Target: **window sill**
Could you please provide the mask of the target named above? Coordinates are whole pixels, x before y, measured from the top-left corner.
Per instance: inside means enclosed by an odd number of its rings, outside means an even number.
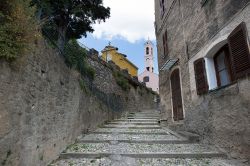
[[[235,81],[231,83],[230,84],[219,87],[218,87],[214,89],[209,90],[208,93],[208,94],[212,93],[216,93],[217,92],[228,88],[231,87],[237,83],[237,81]]]

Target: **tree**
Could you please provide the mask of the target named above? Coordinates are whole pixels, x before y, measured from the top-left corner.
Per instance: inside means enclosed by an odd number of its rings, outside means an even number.
[[[102,0],[32,0],[31,5],[37,7],[37,15],[43,25],[43,31],[54,35],[53,38],[57,41],[57,45],[62,52],[66,43],[71,39],[78,39],[82,36],[86,36],[86,32],[93,32],[92,24],[98,21],[104,21],[110,17],[110,7],[104,7]]]

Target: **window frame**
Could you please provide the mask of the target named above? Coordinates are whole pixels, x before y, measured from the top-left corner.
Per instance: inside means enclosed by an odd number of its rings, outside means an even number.
[[[219,51],[217,51],[213,58],[215,67],[216,76],[217,82],[217,86],[218,88],[222,87],[221,84],[221,79],[219,74],[220,72],[218,68],[219,68],[218,66],[217,59],[221,54],[223,51],[225,55],[224,62],[227,73],[227,75],[229,79],[229,83],[227,85],[223,85],[225,86],[229,85],[234,81],[233,77],[232,68],[232,64],[230,58],[231,54],[230,56],[229,48],[228,44],[227,44],[222,47],[221,47]]]

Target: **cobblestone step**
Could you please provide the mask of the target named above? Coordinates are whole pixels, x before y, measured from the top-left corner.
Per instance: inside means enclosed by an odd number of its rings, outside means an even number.
[[[117,119],[112,122],[158,122],[158,119]]]
[[[144,133],[147,134],[165,134],[163,135],[167,134],[171,134],[167,131],[162,129],[137,129],[139,128],[135,129],[129,128],[130,129],[126,128],[99,128],[93,132],[91,133],[120,133],[129,134],[127,133],[140,134]]]
[[[157,125],[148,126],[144,125],[145,126],[133,125],[105,125],[101,127],[104,128],[118,128],[133,129],[161,129],[161,127]]]
[[[181,138],[171,134],[159,135],[154,134],[156,135],[136,134],[115,134],[111,133],[109,134],[89,134],[83,137],[79,137],[78,140],[78,142],[90,142],[88,143],[95,142],[105,142],[116,141],[128,143],[134,143],[132,142],[139,143],[160,143],[164,144],[171,143],[177,143],[186,142],[189,140]]]
[[[134,117],[130,116],[132,117],[127,117],[127,119],[153,119],[157,120],[161,118],[158,117],[143,117],[139,116],[141,117],[138,116]]]
[[[121,122],[108,122],[108,124],[119,125],[132,125],[130,124],[135,125],[159,125],[159,123],[157,122],[133,122],[125,121],[123,122],[119,121]]]
[[[72,154],[76,153],[89,154],[102,154],[100,153],[106,154],[138,154],[138,158],[140,156],[146,156],[149,154],[148,158],[151,154],[151,157],[161,157],[165,156],[165,157],[173,155],[173,157],[185,157],[189,154],[193,154],[195,155],[190,155],[190,157],[198,157],[200,156],[205,157],[210,155],[213,157],[220,157],[224,155],[215,148],[211,146],[202,145],[198,144],[151,144],[143,143],[145,144],[131,143],[126,143],[112,142],[110,143],[77,143],[73,145],[69,146],[65,153],[65,156],[67,153]],[[82,157],[84,157],[83,154]],[[135,155],[133,156],[136,157]]]
[[[70,159],[60,160],[57,161],[53,164],[50,166],[84,166],[82,165],[91,166],[109,166],[113,165],[118,166],[244,166],[233,160],[228,160],[216,158],[210,159],[212,158],[192,159],[168,158],[152,158],[148,159],[142,158],[137,158],[139,159],[127,157],[116,155],[114,156],[106,157],[94,159],[88,158],[77,159],[73,158]]]
[[[104,126],[109,127],[117,127],[118,128],[123,127],[121,128],[125,127],[129,128],[130,127],[146,127],[144,128],[149,127],[160,127],[160,125],[156,123],[154,124],[137,124],[127,123],[125,124],[121,123],[119,124],[106,124],[102,126],[106,127]]]

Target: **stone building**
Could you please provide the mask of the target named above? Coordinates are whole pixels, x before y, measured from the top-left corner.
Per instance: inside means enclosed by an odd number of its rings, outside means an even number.
[[[139,81],[145,83],[147,87],[151,88],[154,91],[158,93],[159,93],[159,78],[158,74],[154,73],[154,61],[153,48],[153,44],[149,39],[144,45],[144,57],[145,69],[138,77]]]
[[[250,0],[155,0],[155,31],[157,40],[158,56],[160,92],[163,116],[169,125],[178,130],[185,130],[197,133],[203,138],[203,141],[208,141],[217,145],[226,150],[233,157],[250,158],[250,59],[249,46],[250,24]]]
[[[113,62],[122,69],[125,70],[127,70],[130,75],[134,77],[137,77],[138,75],[138,67],[131,62],[131,61],[127,59],[127,55],[123,54],[119,52],[118,53],[118,48],[113,46],[109,44],[109,45],[104,48],[101,52],[102,52],[102,54],[101,56],[103,60],[107,62],[111,61]]]

